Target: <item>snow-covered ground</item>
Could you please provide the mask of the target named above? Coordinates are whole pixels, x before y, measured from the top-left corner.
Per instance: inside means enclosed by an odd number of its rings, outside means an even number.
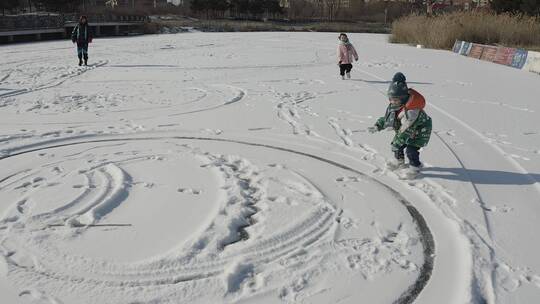
[[[66,41],[0,46],[0,303],[486,303],[540,303],[540,175],[540,79],[538,75],[449,53],[388,44],[384,35],[350,34],[360,56],[351,80],[341,81],[335,61],[336,33],[193,33],[96,40],[90,47],[90,66],[78,68],[74,47]],[[435,129],[429,146],[421,152],[426,168],[417,180],[402,180],[384,164],[392,158],[389,143],[393,133],[370,134],[365,131],[385,110],[387,102],[384,93],[394,72],[405,72],[410,85],[425,95]]]

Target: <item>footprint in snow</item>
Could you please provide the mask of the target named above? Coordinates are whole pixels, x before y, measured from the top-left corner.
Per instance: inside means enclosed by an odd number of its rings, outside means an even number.
[[[187,188],[179,188],[177,191],[181,193],[191,194],[196,195],[200,195],[202,192],[202,190]]]
[[[505,205],[501,207],[493,206],[488,206],[484,208],[487,211],[491,212],[506,213],[512,212],[515,209],[513,208]]]
[[[271,168],[281,169],[285,169],[285,166],[284,166],[280,164],[273,163],[271,164],[266,165]]]
[[[530,158],[524,157],[520,155],[514,154],[511,154],[507,155],[515,159],[518,159],[526,161],[530,161]]]
[[[533,276],[527,276],[527,281],[530,283],[535,284],[539,289],[540,287],[540,276],[536,275],[531,275]]]
[[[30,182],[25,182],[20,185],[14,188],[14,190],[16,190],[26,188],[32,185],[32,183]]]
[[[340,177],[336,178],[336,182],[359,182],[363,179],[362,178],[355,176],[351,176],[347,177]]]

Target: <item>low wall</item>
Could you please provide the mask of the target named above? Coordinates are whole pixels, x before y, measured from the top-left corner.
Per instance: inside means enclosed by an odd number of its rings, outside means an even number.
[[[20,42],[37,41],[45,39],[56,39],[69,37],[73,28],[78,22],[78,15],[72,14],[68,15],[52,14],[47,14],[42,14],[17,15],[7,16],[0,16],[0,44],[16,42]],[[147,16],[139,15],[120,15],[102,14],[88,16],[89,24],[93,31],[95,37],[110,35],[127,35],[131,33],[143,33],[145,23],[149,20]]]
[[[0,16],[0,31],[2,31],[32,29],[61,28],[64,24],[64,21],[61,15],[55,14],[50,14],[48,15],[28,15],[6,16]]]
[[[527,57],[527,59],[523,68],[524,69],[532,72],[539,73],[540,73],[540,52],[529,51]]]
[[[528,51],[524,49],[479,44],[462,41],[456,41],[453,48],[453,52],[465,56],[496,63],[540,74],[540,52]]]

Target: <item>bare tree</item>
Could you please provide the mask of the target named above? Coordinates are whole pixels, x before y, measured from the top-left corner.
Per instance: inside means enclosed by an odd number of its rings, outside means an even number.
[[[329,21],[334,21],[338,13],[342,6],[342,0],[324,0],[324,2],[326,10],[326,15]]]
[[[308,19],[312,18],[315,14],[315,9],[314,5],[312,1],[300,0],[289,0],[289,2],[288,15],[289,19]]]
[[[108,0],[104,3],[107,5],[111,7],[111,9],[114,9],[117,5],[118,7],[118,3],[117,0]]]
[[[0,2],[0,7],[2,10],[2,14],[5,15],[5,11],[7,10],[11,10],[19,6],[19,4],[18,0],[2,0],[2,2]]]

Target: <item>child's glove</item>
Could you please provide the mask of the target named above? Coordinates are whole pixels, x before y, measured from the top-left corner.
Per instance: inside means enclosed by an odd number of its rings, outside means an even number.
[[[372,127],[368,127],[367,129],[369,133],[373,134],[379,131],[377,127],[375,126],[370,126]]]

